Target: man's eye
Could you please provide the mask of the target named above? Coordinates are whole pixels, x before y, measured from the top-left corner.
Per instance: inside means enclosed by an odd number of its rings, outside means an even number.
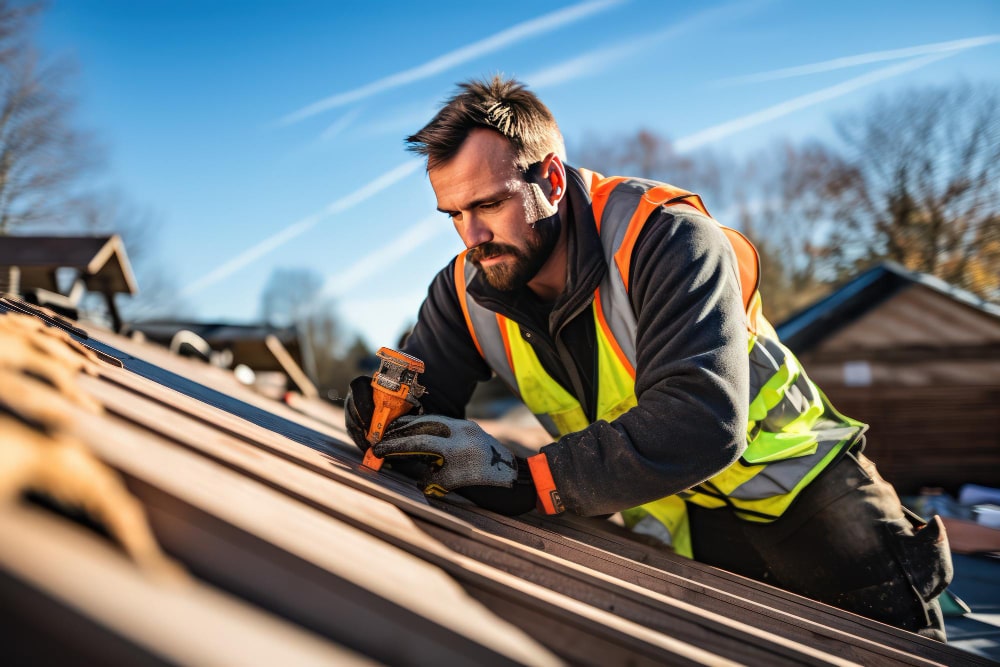
[[[447,212],[446,214],[451,221],[456,223],[461,221],[462,217],[461,212]]]
[[[498,201],[488,202],[479,205],[479,209],[490,210],[497,209],[502,205],[505,200],[496,200]]]

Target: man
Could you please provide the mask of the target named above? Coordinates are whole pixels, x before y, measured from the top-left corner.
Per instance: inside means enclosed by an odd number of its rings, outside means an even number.
[[[466,83],[427,126],[407,140],[411,150],[424,156],[439,210],[448,216],[468,249],[436,276],[404,351],[426,362],[421,412],[394,422],[373,453],[420,477],[425,493],[439,496],[454,491],[487,508],[513,515],[531,510],[597,516],[621,512],[628,526],[671,545],[677,552],[927,636],[944,639],[937,598],[951,576],[946,541],[938,519],[926,525],[908,520],[894,491],[862,454],[864,425],[835,412],[761,314],[756,251],[747,239],[711,220],[699,197],[663,183],[603,176],[565,166],[562,136],[549,110],[519,82],[497,78]],[[504,380],[549,430],[555,441],[525,461],[462,416],[474,386],[494,373]],[[373,406],[369,379],[355,380],[346,406],[348,430],[362,450]]]

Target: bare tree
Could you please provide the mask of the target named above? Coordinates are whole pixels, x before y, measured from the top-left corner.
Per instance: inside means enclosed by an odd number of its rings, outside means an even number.
[[[323,278],[316,272],[308,269],[278,268],[272,272],[261,293],[259,310],[261,319],[272,326],[290,326],[301,322],[312,315],[312,311],[317,310],[320,291],[323,285]]]
[[[6,0],[0,0],[0,235],[41,223],[49,227],[67,221],[77,212],[73,186],[84,172],[95,163],[93,141],[71,125],[73,102],[63,92],[71,70],[65,62],[45,63],[31,43],[33,20],[41,7],[37,4],[20,5]]]
[[[609,175],[616,174],[660,180],[699,194],[709,210],[721,223],[741,230],[755,243],[762,258],[762,290],[766,315],[775,321],[813,300],[828,289],[816,272],[818,259],[822,256],[823,221],[833,209],[822,198],[819,175],[824,175],[840,160],[820,145],[810,145],[801,148],[780,144],[739,161],[709,149],[681,155],[675,152],[670,141],[647,130],[641,130],[634,134],[609,140],[590,136],[577,151],[581,165]]]
[[[163,226],[158,216],[148,209],[137,205],[115,189],[80,197],[76,204],[77,223],[84,231],[94,233],[116,233],[121,236],[138,285],[139,293],[118,304],[125,320],[184,317],[188,312],[190,307],[181,297],[174,277],[164,266],[158,249],[159,233]],[[93,316],[102,306],[100,300],[90,299],[86,304]]]
[[[736,168],[735,162],[717,153],[705,150],[690,154],[680,154],[675,151],[670,140],[646,129],[641,129],[633,134],[609,138],[590,135],[574,150],[575,160],[573,164],[593,170],[608,176],[621,175],[668,182],[684,189],[697,192],[715,207],[728,205],[734,196],[732,190],[733,182],[722,177]]]
[[[604,172],[658,179],[699,193],[718,220],[746,232],[763,256],[763,290],[766,314],[775,322],[819,297],[833,285],[880,261],[893,260],[912,270],[930,273],[988,299],[1000,300],[1000,92],[994,87],[955,84],[879,97],[865,109],[840,118],[836,125],[843,142],[837,145],[808,142],[800,145],[778,144],[738,161],[708,151],[678,155],[668,141],[646,130],[619,139],[588,138],[577,151],[582,165]]]
[[[762,284],[765,313],[774,322],[779,322],[794,311],[811,303],[829,291],[837,276],[829,267],[830,239],[835,223],[832,218],[837,208],[826,190],[830,175],[846,169],[843,159],[829,148],[817,142],[809,142],[799,146],[787,143],[779,144],[749,156],[728,177],[736,184],[731,186],[735,225],[754,241],[762,258]]]
[[[261,293],[259,310],[261,319],[273,326],[294,326],[298,331],[309,371],[324,396],[331,399],[344,398],[351,379],[360,374],[363,361],[372,355],[361,339],[345,332],[332,301],[323,299],[321,291],[324,282],[321,275],[309,269],[279,268],[273,271]]]
[[[911,90],[901,95],[879,97],[862,111],[841,118],[837,126],[845,145],[850,169],[830,174],[824,189],[840,203],[837,218],[841,223],[831,240],[840,271],[851,271],[884,259],[894,260],[913,270],[929,273],[988,298],[1000,299],[1000,93],[997,88],[962,84]]]

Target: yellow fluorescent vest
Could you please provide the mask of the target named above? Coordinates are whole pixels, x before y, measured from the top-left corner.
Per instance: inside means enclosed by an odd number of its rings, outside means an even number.
[[[730,506],[746,520],[770,521],[780,516],[805,486],[863,433],[865,425],[840,415],[803,371],[793,354],[779,342],[773,328],[762,315],[760,295],[757,290],[759,270],[756,251],[747,239],[734,230],[722,228],[736,253],[750,342],[748,348],[751,386],[746,451],[740,460],[695,488],[622,512],[627,525],[635,531],[650,534],[673,546],[676,552],[691,557],[689,532],[684,501],[710,508]],[[660,206],[685,206],[685,213],[709,214],[698,196],[670,186],[635,179],[605,178],[595,173],[580,169],[590,191],[594,215],[609,270],[595,294],[592,311],[595,322],[598,368],[598,419],[611,421],[638,404],[634,391],[636,321],[627,292],[631,254],[647,219]],[[465,291],[476,270],[461,254],[456,264],[455,282],[467,324],[480,353],[498,376],[514,391],[554,437],[584,429],[589,423],[579,402],[545,371],[532,348],[522,337],[517,323],[478,305]]]

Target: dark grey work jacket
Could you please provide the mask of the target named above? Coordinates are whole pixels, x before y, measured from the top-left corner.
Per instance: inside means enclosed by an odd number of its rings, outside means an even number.
[[[559,206],[559,222],[566,226],[569,262],[566,291],[552,304],[542,303],[526,288],[512,292],[495,291],[477,274],[467,290],[480,304],[517,322],[546,370],[579,401],[593,422],[586,429],[563,437],[543,449],[566,509],[582,515],[607,514],[642,504],[692,487],[736,462],[746,445],[748,391],[747,335],[735,254],[716,222],[702,216],[661,208],[653,213],[635,247],[628,288],[637,321],[635,390],[639,405],[611,422],[593,421],[597,390],[592,300],[606,267],[586,187],[576,170],[567,168],[568,191]],[[404,351],[425,361],[427,370],[422,377],[428,391],[422,401],[426,412],[462,418],[475,385],[490,378],[492,371],[479,354],[467,328],[454,285],[454,261],[435,277]]]

